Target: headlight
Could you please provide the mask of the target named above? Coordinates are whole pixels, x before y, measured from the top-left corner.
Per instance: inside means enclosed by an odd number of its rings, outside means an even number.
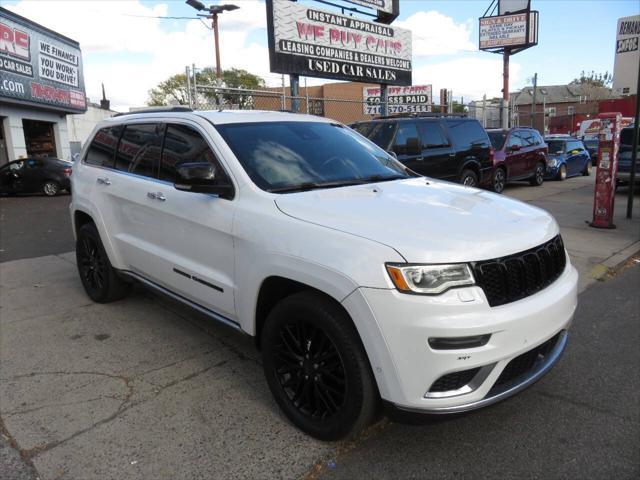
[[[548,162],[548,166],[553,167],[557,166],[558,162],[557,159],[549,159]]]
[[[386,264],[386,268],[394,284],[399,291],[407,293],[413,293],[434,295],[442,293],[453,287],[465,286],[474,284],[474,278],[471,270],[468,264],[419,265],[405,264]]]

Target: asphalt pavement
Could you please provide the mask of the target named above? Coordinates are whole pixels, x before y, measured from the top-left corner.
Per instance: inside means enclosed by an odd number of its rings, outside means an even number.
[[[62,253],[74,250],[74,243],[68,207],[72,197],[68,194],[61,194],[55,197],[49,197],[42,195],[26,195],[6,197],[0,197],[0,262]]]
[[[350,480],[363,477],[370,480],[421,479],[433,478],[442,479],[635,479],[640,478],[640,337],[640,264],[635,264],[614,278],[593,284],[580,295],[578,309],[570,331],[569,344],[563,357],[550,373],[532,387],[516,396],[494,406],[474,413],[417,426],[390,424],[377,434],[343,454],[322,463],[314,478]]]

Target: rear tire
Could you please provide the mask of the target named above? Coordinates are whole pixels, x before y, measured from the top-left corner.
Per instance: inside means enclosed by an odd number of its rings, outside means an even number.
[[[130,290],[130,285],[120,278],[111,264],[101,241],[98,231],[93,223],[87,223],[81,227],[77,235],[76,248],[76,258],[78,271],[83,285],[88,296],[97,303],[109,303],[125,297]]]
[[[586,165],[585,168],[582,173],[583,176],[590,176],[592,173],[593,165],[592,160],[589,160]]]
[[[557,180],[562,181],[566,180],[567,176],[567,171],[566,164],[565,166],[564,164],[560,166],[556,177]]]
[[[289,420],[304,432],[318,439],[328,441],[355,436],[372,421],[378,407],[379,397],[369,362],[355,327],[345,311],[335,302],[320,293],[305,291],[290,296],[280,301],[269,314],[262,329],[261,344],[264,371],[270,389],[280,407]]]
[[[506,184],[506,171],[502,168],[497,168],[494,173],[492,181],[492,189],[495,193],[499,193],[499,194],[503,192]]]
[[[533,186],[540,186],[544,183],[545,165],[542,163],[538,163],[535,170],[533,175],[530,179],[530,184]]]
[[[60,189],[60,185],[56,182],[51,180],[47,180],[44,184],[42,188],[43,193],[48,196],[55,196],[59,193]]]
[[[466,186],[475,187],[479,186],[478,185],[478,177],[474,171],[466,169],[462,172],[461,176],[460,183]]]

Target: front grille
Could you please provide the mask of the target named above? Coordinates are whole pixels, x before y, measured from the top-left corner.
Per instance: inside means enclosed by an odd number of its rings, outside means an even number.
[[[539,246],[520,253],[496,259],[478,262],[472,264],[476,282],[484,291],[490,306],[494,307],[516,301],[531,295],[545,288],[556,280],[562,273],[566,266],[566,257],[563,243],[559,234],[551,240]]]
[[[523,354],[513,359],[509,362],[496,381],[492,389],[496,388],[515,381],[528,374],[557,344],[561,332],[556,335],[542,344]]]
[[[429,393],[450,391],[457,390],[468,384],[473,379],[480,369],[479,367],[472,369],[456,372],[445,375],[436,380],[429,390]]]

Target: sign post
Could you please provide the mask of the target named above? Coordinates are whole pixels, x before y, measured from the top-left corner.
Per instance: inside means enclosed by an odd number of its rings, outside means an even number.
[[[618,165],[618,153],[620,141],[621,113],[602,113],[597,116],[600,121],[598,156],[599,160],[596,177],[593,210],[593,220],[589,225],[596,228],[615,228],[613,221],[615,194],[615,181]]]

